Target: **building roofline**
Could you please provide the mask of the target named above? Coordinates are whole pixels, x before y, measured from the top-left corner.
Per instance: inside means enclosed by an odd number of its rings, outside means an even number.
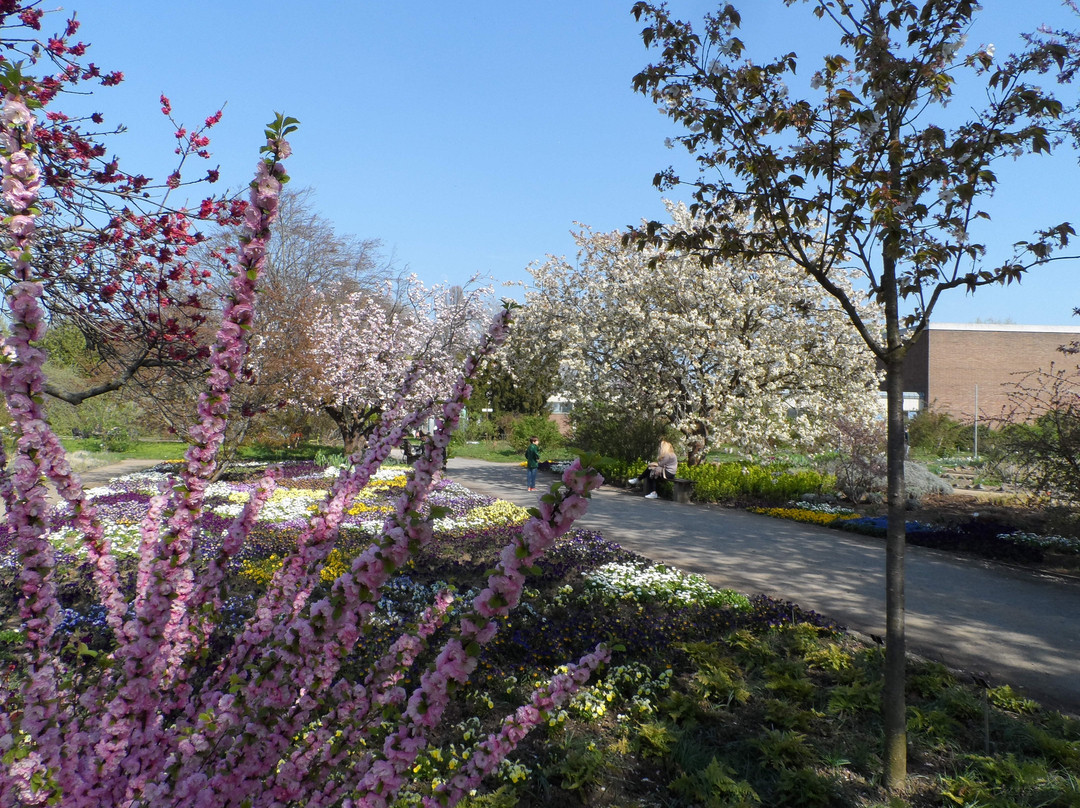
[[[1032,325],[985,323],[929,323],[927,329],[933,331],[992,331],[1038,333],[1080,334],[1080,326],[1050,325]]]

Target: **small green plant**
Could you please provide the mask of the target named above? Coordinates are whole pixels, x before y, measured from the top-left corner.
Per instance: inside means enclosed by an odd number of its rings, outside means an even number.
[[[818,649],[808,651],[805,656],[807,662],[810,667],[826,671],[839,672],[851,669],[853,664],[852,656],[837,643],[830,642]]]
[[[797,769],[813,762],[817,757],[805,734],[791,730],[769,729],[752,743],[762,755],[762,763],[766,768],[785,769]]]
[[[808,768],[781,771],[771,803],[778,808],[789,806],[800,808],[826,808],[840,804],[840,795],[835,781],[831,778],[819,774]]]
[[[571,735],[564,743],[553,773],[560,778],[562,788],[571,791],[586,791],[601,784],[606,776],[608,768],[608,759],[592,738],[575,737]]]
[[[876,713],[880,711],[880,699],[882,682],[879,680],[872,684],[860,682],[849,685],[839,685],[833,688],[828,701],[827,712],[832,715],[851,718],[868,713]]]
[[[750,808],[761,804],[761,799],[747,781],[735,779],[738,774],[731,767],[714,757],[704,769],[688,772],[673,780],[670,786],[671,791],[693,805],[705,808]]]
[[[18,658],[18,651],[20,651],[25,643],[26,639],[22,632],[14,629],[4,629],[0,631],[0,661],[5,663],[14,660]]]
[[[800,708],[787,701],[779,699],[767,699],[764,704],[764,714],[767,722],[777,728],[805,732],[809,731],[820,714]]]
[[[815,688],[813,683],[806,675],[806,667],[801,661],[793,660],[780,660],[769,665],[766,669],[766,688],[779,696],[783,696],[801,702],[808,700],[813,695]]]
[[[346,461],[344,454],[339,452],[331,452],[320,448],[316,453],[314,459],[314,463],[319,466],[329,467],[330,466],[344,466]]]
[[[992,688],[988,691],[988,697],[991,704],[1003,710],[1021,714],[1028,714],[1037,712],[1040,708],[1039,704],[1032,700],[1021,697],[1013,691],[1009,685],[1004,685],[1000,687]]]
[[[738,630],[727,636],[727,643],[735,658],[742,664],[746,666],[762,666],[776,659],[777,653],[764,637],[747,630]]]
[[[510,786],[500,786],[498,790],[490,794],[473,796],[467,796],[458,803],[459,808],[515,808],[519,803],[519,799]]]
[[[956,679],[943,664],[935,662],[926,662],[914,667],[908,673],[906,680],[906,687],[909,693],[913,693],[923,699],[936,699],[945,691],[956,684]]]
[[[752,693],[745,687],[745,683],[737,666],[732,663],[721,665],[704,665],[692,677],[692,687],[695,693],[704,699],[721,704],[727,709],[734,703],[745,703],[750,700]]]
[[[962,725],[941,709],[925,711],[910,705],[907,710],[907,728],[908,732],[926,739],[933,747],[952,742],[958,737]]]
[[[672,730],[672,725],[661,722],[644,722],[638,726],[635,741],[635,749],[643,758],[654,757],[666,758],[670,753],[672,746],[678,739],[678,734]]]

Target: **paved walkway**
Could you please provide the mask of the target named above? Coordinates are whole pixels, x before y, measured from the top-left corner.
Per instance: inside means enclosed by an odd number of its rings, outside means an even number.
[[[828,615],[858,632],[884,635],[884,541],[711,505],[681,505],[665,500],[648,500],[619,488],[605,487],[595,493],[589,511],[576,525],[600,531],[606,538],[652,559],[705,575],[713,584],[750,594],[764,593]],[[908,649],[985,677],[994,685],[1009,683],[1047,705],[1080,714],[1080,581],[1044,575],[910,545],[906,555],[906,621]],[[525,470],[516,466],[452,457],[446,473],[473,490],[528,506],[536,504],[536,495],[525,490]],[[542,472],[538,485],[541,489],[556,478]]]
[[[612,486],[595,492],[589,511],[576,525],[600,531],[605,537],[652,559],[705,575],[713,584],[750,594],[764,593],[828,615],[858,632],[884,635],[884,541],[711,505],[680,505],[664,500],[648,500]],[[909,546],[906,561],[907,634],[909,650],[988,678],[994,685],[1009,683],[1049,706],[1080,714],[1080,581],[1036,574],[990,562]],[[472,490],[527,506],[535,505],[538,495],[525,490],[525,470],[516,466],[452,457],[446,473]],[[111,478],[153,466],[156,461],[130,460],[80,474],[87,488],[106,484]],[[541,472],[540,491],[556,478]]]

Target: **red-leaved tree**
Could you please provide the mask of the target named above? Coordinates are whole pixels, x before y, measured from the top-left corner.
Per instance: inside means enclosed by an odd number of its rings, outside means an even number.
[[[42,304],[48,321],[60,320],[78,327],[97,362],[89,385],[77,389],[46,381],[45,392],[72,404],[121,388],[148,367],[180,372],[207,358],[206,338],[199,339],[205,316],[201,294],[210,276],[191,256],[192,247],[204,240],[200,223],[237,224],[245,209],[243,200],[209,196],[192,209],[172,204],[176,189],[218,181],[218,169],[195,167],[211,158],[209,132],[222,118],[220,109],[191,129],[174,119],[168,97],[161,95],[161,111],[174,126],[176,163],[172,172],[160,182],[124,168],[106,145],[123,127],[109,127],[99,112],[76,118],[50,106],[66,92],[86,92],[85,85],[113,86],[124,80],[121,71],[105,71],[85,58],[89,46],[76,38],[81,24],[73,15],[52,36],[41,33],[48,18],[36,2],[0,4],[0,80],[5,91],[22,98],[29,109],[45,111],[33,121],[41,183],[32,252],[36,276],[45,282]],[[12,281],[7,274],[0,281],[6,289]]]

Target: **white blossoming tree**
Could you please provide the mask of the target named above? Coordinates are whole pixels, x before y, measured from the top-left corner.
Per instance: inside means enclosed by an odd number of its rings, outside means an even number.
[[[413,277],[409,282],[405,303],[396,302],[390,294],[380,297],[361,290],[344,296],[332,295],[316,296],[303,337],[309,346],[303,367],[292,369],[290,384],[294,403],[313,411],[323,410],[339,427],[346,452],[351,454],[362,448],[366,438],[375,429],[385,409],[398,399],[404,378],[415,368],[424,368],[415,377],[406,403],[411,407],[424,407],[444,400],[453,382],[464,346],[476,338],[476,324],[491,313],[489,289],[435,288],[429,290]]]
[[[579,250],[577,264],[553,258],[530,267],[535,289],[527,295],[528,317],[548,323],[548,343],[564,346],[560,360],[565,391],[578,401],[603,401],[671,423],[684,435],[691,465],[698,463],[715,446],[729,443],[751,452],[765,451],[779,443],[816,444],[840,416],[867,418],[875,413],[878,382],[874,361],[837,304],[789,262],[765,256],[753,261],[733,261],[723,268],[704,266],[696,252],[641,250],[623,244],[623,233],[594,233],[586,228],[575,235]],[[693,227],[685,206],[668,205],[675,230]]]

